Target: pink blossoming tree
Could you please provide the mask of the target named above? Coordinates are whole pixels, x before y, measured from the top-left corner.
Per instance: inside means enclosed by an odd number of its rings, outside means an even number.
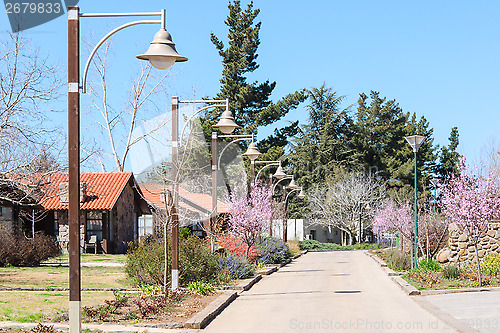
[[[483,285],[479,255],[477,245],[482,235],[487,231],[489,223],[492,219],[499,218],[500,208],[500,193],[498,187],[495,182],[495,177],[491,171],[485,176],[473,176],[465,164],[465,159],[460,159],[458,166],[459,176],[453,176],[448,184],[442,188],[441,206],[443,212],[448,219],[458,227],[459,231],[467,234],[475,249],[479,286]]]
[[[233,192],[230,197],[228,202],[230,217],[230,224],[231,232],[237,237],[241,238],[246,245],[246,256],[248,257],[250,248],[255,244],[267,223],[271,218],[274,210],[274,206],[272,198],[272,187],[260,184],[256,184],[250,192],[250,195],[242,194],[237,191]]]
[[[379,236],[386,232],[398,232],[399,235],[409,240],[412,240],[413,234],[414,223],[412,210],[410,204],[406,203],[398,205],[391,200],[389,200],[383,209],[379,210],[375,215],[372,227],[373,232]]]

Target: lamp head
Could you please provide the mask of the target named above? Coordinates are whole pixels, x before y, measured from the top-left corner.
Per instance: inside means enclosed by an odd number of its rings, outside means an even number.
[[[188,59],[179,55],[175,49],[175,45],[172,41],[171,35],[162,27],[155,35],[153,40],[150,44],[149,49],[143,54],[135,56],[139,59],[144,60],[149,60],[152,65],[156,68],[161,69],[167,69],[171,67],[175,62],[183,62],[188,60]]]
[[[252,161],[256,160],[261,154],[258,149],[253,140],[248,147],[247,151],[242,155],[246,156]]]
[[[406,141],[410,144],[413,149],[413,152],[418,152],[419,147],[424,143],[427,138],[426,136],[416,135],[411,136],[405,137]]]
[[[296,184],[294,179],[293,178],[288,186],[288,188],[289,188],[293,190],[297,189],[299,188],[297,184]]]
[[[223,112],[219,121],[216,125],[212,126],[215,128],[219,128],[218,129],[225,134],[229,134],[231,133],[236,129],[242,127],[235,123],[234,118],[232,115],[231,111],[227,110]]]
[[[279,180],[280,180],[287,176],[284,172],[283,168],[279,165],[274,175],[273,176]]]
[[[300,199],[304,199],[305,198],[305,194],[302,188],[300,188],[300,191],[298,195],[296,196]]]

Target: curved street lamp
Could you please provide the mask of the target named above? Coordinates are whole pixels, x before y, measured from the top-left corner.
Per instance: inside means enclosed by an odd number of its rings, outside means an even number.
[[[417,214],[417,157],[417,153],[419,148],[425,141],[427,137],[419,135],[414,135],[406,137],[405,138],[412,148],[414,153],[414,189],[415,191],[414,200],[414,256],[413,261],[414,259],[414,267],[417,267],[418,263],[418,257],[417,253],[418,249],[418,237]]]
[[[287,207],[287,203],[288,199],[293,192],[300,191],[298,195],[299,199],[303,199],[305,197],[305,193],[303,191],[302,187],[298,187],[295,183],[294,179],[293,178],[288,188],[293,189],[285,196],[285,189],[284,187],[283,194],[283,225],[283,241],[287,242],[287,232],[288,222],[286,217]],[[292,182],[294,186],[292,188]]]
[[[176,51],[170,35],[166,30],[166,12],[163,8],[160,12],[138,13],[80,13],[78,6],[68,6],[68,200],[69,248],[69,284],[70,288],[69,299],[69,311],[70,333],[79,333],[81,329],[81,293],[80,288],[81,284],[80,263],[80,198],[80,89],[85,93],[87,72],[91,61],[98,48],[111,36],[121,30],[131,26],[143,24],[161,24],[160,30],[155,36],[148,51],[142,55],[138,56],[139,59],[149,60],[153,66],[160,68],[168,68],[176,62],[186,61],[187,58],[180,56]],[[79,48],[80,22],[80,17],[136,17],[138,16],[160,16],[161,20],[144,20],[127,23],[116,28],[104,36],[93,49],[86,63],[82,82],[80,86],[80,52]]]

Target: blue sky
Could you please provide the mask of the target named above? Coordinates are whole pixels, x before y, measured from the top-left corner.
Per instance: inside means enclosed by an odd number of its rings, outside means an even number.
[[[499,105],[497,101],[500,90],[500,19],[500,1],[369,1],[312,1],[254,0],[254,6],[262,10],[258,18],[262,23],[258,62],[260,67],[248,80],[269,80],[278,82],[272,100],[299,89],[317,87],[324,82],[346,98],[344,105],[356,104],[359,93],[375,90],[389,99],[395,99],[405,111],[415,112],[426,117],[434,129],[435,143],[446,144],[451,128],[458,125],[460,136],[460,151],[475,159],[489,140],[499,136]],[[167,30],[171,33],[179,53],[190,60],[175,68],[176,73],[170,82],[168,96],[176,95],[186,99],[214,96],[218,92],[221,73],[220,58],[210,40],[211,31],[226,41],[227,29],[223,22],[227,14],[227,1],[104,1],[84,0],[79,3],[82,12],[126,12],[167,10]],[[145,51],[158,26],[137,26],[121,31],[114,40],[115,74],[109,77],[109,85],[124,90],[124,82],[134,76],[130,73],[140,67],[134,55]],[[66,69],[67,20],[64,16],[55,20],[25,32],[53,62]],[[82,39],[94,32],[98,37],[129,19],[84,18],[81,22]],[[288,115],[285,121],[298,119],[304,122],[308,115],[303,106]],[[10,28],[5,11],[0,9],[0,39]],[[273,129],[260,129],[262,137]],[[85,61],[82,55],[82,70]]]

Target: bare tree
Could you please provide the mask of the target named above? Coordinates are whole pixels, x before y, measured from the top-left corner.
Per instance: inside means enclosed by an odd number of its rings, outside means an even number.
[[[131,81],[128,97],[124,103],[122,98],[117,98],[115,90],[121,87],[108,87],[107,76],[109,65],[109,59],[111,52],[111,45],[108,41],[102,51],[98,51],[94,57],[91,78],[87,84],[91,101],[91,112],[98,111],[99,117],[90,117],[97,120],[91,125],[97,125],[98,131],[107,138],[103,141],[95,141],[93,146],[100,146],[99,152],[95,154],[95,149],[89,149],[88,155],[105,171],[110,157],[113,162],[116,171],[123,171],[131,147],[151,134],[166,125],[170,120],[165,112],[165,103],[157,103],[157,99],[166,102],[166,98],[158,98],[158,94],[166,91],[166,81],[171,74],[171,70],[161,74],[153,68],[149,63],[141,62],[139,72],[135,79]],[[139,125],[147,120],[164,114],[157,119],[155,126],[149,128],[140,135],[135,135],[134,131]]]
[[[358,172],[351,172],[343,174],[339,179],[331,179],[322,184],[317,185],[308,191],[308,200],[310,204],[310,214],[309,218],[315,223],[326,226],[336,227],[342,231],[349,235],[349,244],[352,244],[355,235],[360,239],[359,229],[362,232],[370,227],[370,222],[374,209],[383,203],[387,196],[387,192],[385,186],[369,175]]]
[[[0,41],[1,52],[0,61],[0,200],[23,206],[35,207],[39,205],[44,196],[44,189],[47,185],[50,173],[56,171],[58,164],[54,162],[61,150],[59,129],[50,123],[49,114],[53,111],[50,104],[59,96],[60,78],[58,69],[41,56],[30,40],[26,39],[20,34],[11,34],[4,40]],[[42,162],[50,156],[55,160]]]

